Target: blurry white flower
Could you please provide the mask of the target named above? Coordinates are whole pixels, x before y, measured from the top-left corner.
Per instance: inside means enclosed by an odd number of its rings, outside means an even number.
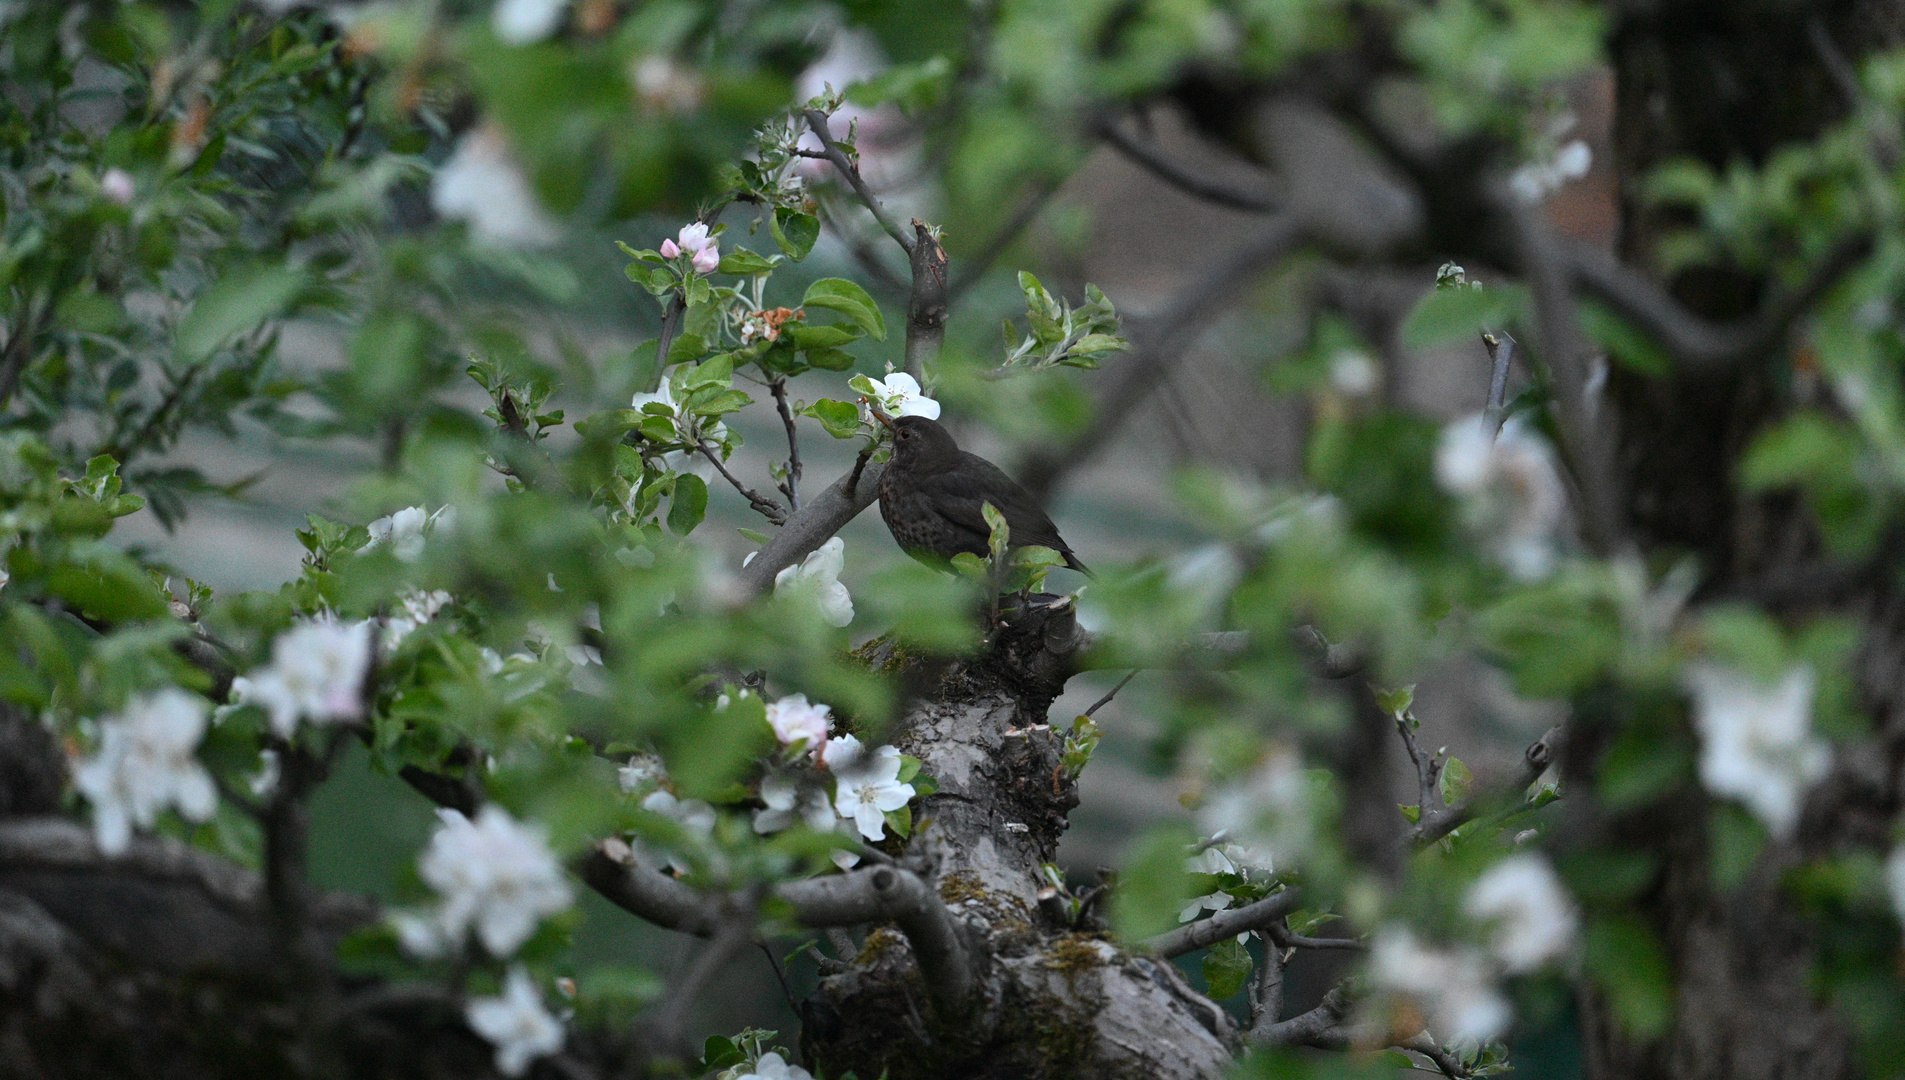
[[[508,44],[519,46],[539,41],[547,37],[557,29],[568,5],[568,0],[499,0],[492,13],[492,27],[498,38]]]
[[[657,813],[676,821],[697,838],[710,837],[717,823],[717,814],[711,805],[699,799],[680,799],[667,789],[660,789],[647,796],[641,803],[642,809]],[[693,867],[677,853],[667,853],[667,862],[677,874],[687,874]]]
[[[1170,562],[1166,575],[1166,589],[1182,599],[1186,609],[1199,619],[1207,619],[1216,615],[1240,580],[1243,568],[1241,562],[1228,545],[1220,543],[1210,543],[1175,558]]]
[[[1495,554],[1515,577],[1528,581],[1544,577],[1553,569],[1555,536],[1565,522],[1566,495],[1550,446],[1518,418],[1510,419],[1496,436],[1491,434],[1485,417],[1479,413],[1445,427],[1436,456],[1436,476],[1445,489],[1464,498],[1466,523],[1479,535],[1488,537]]]
[[[694,68],[665,55],[648,53],[635,60],[630,69],[630,82],[643,106],[654,112],[692,112],[700,106],[705,96],[704,82]]]
[[[573,667],[602,666],[603,662],[600,650],[594,646],[582,644],[564,646],[564,655]]]
[[[791,748],[798,747],[804,751],[815,752],[825,747],[828,739],[830,720],[830,706],[809,702],[804,694],[795,693],[765,706],[766,718],[781,744]]]
[[[1234,900],[1227,892],[1215,891],[1207,895],[1193,899],[1180,911],[1179,923],[1189,922],[1198,917],[1205,911],[1215,912],[1227,909]]]
[[[1377,365],[1368,354],[1359,350],[1346,348],[1335,353],[1330,360],[1329,379],[1333,389],[1348,397],[1363,397],[1375,391],[1380,385],[1381,372]]]
[[[506,246],[543,247],[553,243],[560,236],[556,222],[542,209],[526,177],[513,158],[501,128],[487,124],[464,135],[449,158],[439,168],[432,182],[432,207],[443,218],[468,220],[477,238]]]
[[[1743,672],[1709,663],[1689,665],[1682,680],[1693,698],[1693,723],[1703,742],[1699,770],[1702,783],[1713,793],[1742,800],[1776,837],[1788,837],[1797,825],[1804,791],[1828,772],[1831,754],[1828,744],[1810,734],[1810,713],[1816,685],[1815,671],[1808,665],[1795,665],[1775,684],[1767,687]]]
[[[694,222],[682,227],[676,240],[664,240],[660,246],[660,252],[665,258],[673,259],[685,254],[690,255],[692,267],[700,274],[705,275],[714,272],[720,261],[717,238],[711,236],[708,225],[698,222]]]
[[[381,641],[384,651],[394,651],[415,629],[432,621],[435,614],[452,601],[451,594],[443,590],[424,591],[411,588],[400,597],[400,612],[386,617],[383,622],[384,631]]]
[[[838,140],[852,130],[861,175],[877,189],[888,187],[909,171],[910,154],[906,152],[907,125],[898,108],[889,104],[870,109],[845,101],[830,119],[830,128]],[[878,73],[888,65],[874,36],[859,28],[836,32],[826,52],[796,79],[795,101],[803,103],[826,92],[829,87],[839,92]],[[826,161],[802,157],[795,168],[815,180],[841,180]],[[822,146],[810,130],[802,134],[799,144],[803,149],[819,151]]]
[[[247,778],[247,784],[252,794],[261,798],[269,797],[276,789],[281,777],[281,757],[277,750],[267,748],[260,751],[261,767],[259,771]]]
[[[395,556],[404,562],[413,562],[420,558],[424,550],[426,536],[440,530],[446,532],[454,526],[455,508],[447,505],[432,513],[427,513],[420,507],[409,507],[370,522],[367,528],[371,539],[359,550],[367,552],[387,544]]]
[[[1885,871],[1888,890],[1895,913],[1901,922],[1905,924],[1905,844],[1901,844],[1893,849],[1886,862]]]
[[[844,627],[850,624],[855,614],[850,594],[838,578],[844,567],[844,540],[834,535],[797,565],[780,569],[775,578],[775,594],[798,593],[811,596],[825,621],[836,627]]]
[[[260,705],[267,711],[273,732],[287,740],[294,735],[300,717],[318,723],[357,719],[363,715],[362,689],[371,659],[371,626],[368,622],[341,623],[310,621],[282,632],[273,642],[273,663],[264,670],[233,681],[231,690],[235,701]]]
[[[916,794],[913,785],[897,780],[902,767],[901,754],[895,746],[883,746],[869,754],[863,753],[858,740],[853,740],[850,747],[841,746],[852,736],[844,736],[830,742],[823,756],[836,778],[835,806],[841,816],[854,822],[861,835],[869,841],[879,841],[885,834],[884,813],[904,808]]]
[[[10,582],[10,572],[4,566],[0,566],[0,589],[4,589],[6,585]]]
[[[618,769],[618,784],[624,793],[634,794],[658,782],[666,775],[665,765],[656,754],[642,753],[630,757],[627,763]]]
[[[811,1074],[801,1067],[787,1063],[777,1052],[769,1052],[763,1055],[750,1072],[738,1076],[735,1080],[812,1080]]]
[[[130,204],[135,196],[136,192],[134,180],[127,172],[117,167],[112,167],[105,172],[100,181],[101,194],[109,200],[122,206]]]
[[[216,791],[209,773],[194,755],[206,728],[208,705],[201,698],[171,686],[151,694],[132,699],[118,715],[101,721],[99,751],[74,767],[74,787],[92,803],[96,841],[103,853],[117,856],[129,846],[132,828],[150,829],[159,810],[173,805],[186,820],[207,821],[216,809]]]
[[[495,1047],[496,1068],[506,1076],[521,1076],[532,1061],[560,1049],[565,1039],[561,1023],[547,1011],[532,980],[520,965],[513,965],[507,974],[502,996],[473,998],[468,1002],[465,1015],[471,1029]]]
[[[888,417],[915,416],[937,419],[941,412],[940,402],[923,395],[922,387],[913,376],[905,372],[890,372],[885,380],[867,379],[873,389],[869,396]]]
[[[472,928],[492,957],[507,957],[532,935],[541,919],[568,909],[574,896],[540,826],[517,822],[507,811],[492,803],[481,808],[474,823],[457,810],[438,810],[441,824],[419,862],[420,877],[443,898],[438,920],[445,940],[459,943]]]
[[[1473,882],[1465,897],[1464,910],[1470,917],[1495,925],[1490,950],[1508,972],[1528,972],[1563,954],[1572,942],[1580,922],[1574,902],[1544,856],[1530,853],[1513,855],[1498,862]]]
[[[1388,927],[1378,933],[1371,947],[1368,975],[1376,988],[1410,998],[1423,1015],[1433,1039],[1448,1045],[1474,1045],[1496,1037],[1506,1029],[1512,1015],[1508,1002],[1496,992],[1487,961],[1474,950],[1442,950],[1423,947],[1406,928]]]
[[[1509,185],[1516,195],[1527,203],[1538,203],[1568,182],[1586,176],[1592,165],[1592,152],[1585,140],[1575,139],[1561,146],[1552,158],[1522,166],[1510,174]]]
[[[775,773],[762,778],[759,794],[767,808],[753,812],[753,827],[756,833],[764,835],[781,831],[791,826],[798,819],[816,832],[831,832],[835,826],[836,816],[824,790],[817,786],[802,787],[795,776],[784,773]]]
[[[1250,775],[1215,791],[1195,815],[1199,828],[1209,835],[1224,834],[1245,847],[1252,861],[1268,867],[1274,855],[1294,862],[1308,849],[1313,833],[1309,782],[1297,753],[1276,746]]]

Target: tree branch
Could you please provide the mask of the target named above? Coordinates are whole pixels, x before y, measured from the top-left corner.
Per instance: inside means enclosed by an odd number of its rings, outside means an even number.
[[[1092,131],[1129,160],[1181,191],[1208,202],[1233,209],[1256,213],[1272,213],[1278,209],[1277,201],[1266,191],[1248,190],[1217,178],[1192,172],[1161,148],[1126,132],[1115,117],[1102,116],[1093,124]]]
[[[841,174],[861,201],[888,234],[911,256],[916,243],[886,213],[863,179],[857,166],[834,139],[831,133],[827,114],[817,109],[805,109],[802,114],[810,128],[822,144],[826,158]]]
[[[775,379],[770,385],[770,391],[775,400],[778,413],[782,420],[787,438],[789,453],[787,461],[787,479],[779,488],[787,496],[790,510],[799,511],[798,485],[802,474],[802,465],[797,440],[797,431],[794,419],[788,405],[785,379]]]
[[[916,218],[910,222],[915,232],[914,244],[908,249],[912,277],[905,345],[905,370],[917,380],[924,379],[927,363],[936,360],[943,341],[949,309],[947,255],[928,226]]]
[[[881,464],[872,464],[843,476],[811,500],[800,510],[786,517],[781,529],[740,572],[739,579],[747,594],[756,594],[769,590],[778,571],[796,563],[818,548],[878,498],[879,478],[885,467]],[[849,482],[856,476],[860,477],[853,494],[848,494]]]
[[[1489,392],[1483,415],[1484,423],[1492,438],[1501,432],[1505,417],[1505,399],[1507,378],[1510,372],[1515,344],[1513,337],[1504,333],[1499,335],[1483,333],[1482,340],[1492,362],[1492,368]]]
[[[1255,1047],[1277,1047],[1314,1044],[1327,1041],[1324,1037],[1333,1031],[1348,1012],[1350,1003],[1346,987],[1339,986],[1332,989],[1316,1007],[1292,1019],[1254,1028],[1246,1036],[1246,1042]]]
[[[30,297],[24,302],[17,325],[12,327],[4,349],[0,349],[0,411],[5,409],[32,355],[33,345],[39,334],[45,305]]]
[[[1146,949],[1166,959],[1177,957],[1243,932],[1263,930],[1294,910],[1301,890],[1292,887],[1242,907],[1216,912],[1208,918],[1186,924],[1144,942]]]
[[[745,485],[726,468],[724,464],[706,442],[698,442],[697,447],[702,454],[731,485],[750,502],[751,507],[777,525],[785,524],[788,519],[787,511],[779,504]]]
[[[1419,847],[1434,842],[1469,821],[1484,807],[1518,795],[1539,778],[1559,755],[1565,739],[1565,731],[1561,725],[1551,728],[1525,750],[1521,767],[1510,781],[1494,792],[1476,795],[1453,806],[1432,813],[1424,808],[1415,827],[1404,835],[1405,842]]]

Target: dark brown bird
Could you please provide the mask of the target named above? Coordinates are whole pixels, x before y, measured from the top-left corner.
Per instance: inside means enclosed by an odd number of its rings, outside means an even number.
[[[1010,547],[1043,546],[1063,554],[1069,568],[1089,574],[1034,498],[1023,487],[991,463],[958,447],[952,435],[936,421],[916,415],[890,419],[877,413],[878,419],[892,430],[893,455],[879,482],[881,514],[898,545],[916,560],[945,569],[953,556],[965,551],[983,559],[989,554],[989,531],[981,507],[988,502],[1003,514],[1008,526]]]

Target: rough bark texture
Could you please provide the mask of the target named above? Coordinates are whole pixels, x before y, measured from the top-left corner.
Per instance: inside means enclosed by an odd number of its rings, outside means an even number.
[[[1064,736],[1044,723],[1046,710],[1063,684],[1063,673],[1052,672],[1047,642],[1073,636],[1069,612],[1010,628],[988,659],[943,668],[907,714],[895,741],[940,783],[939,792],[924,799],[908,857],[935,884],[985,960],[983,1000],[967,1016],[939,1016],[931,1010],[904,937],[890,929],[875,929],[849,970],[827,978],[805,1011],[804,1047],[829,1076],[851,1068],[862,1076],[991,1078],[1203,1078],[1223,1075],[1240,1040],[1229,1014],[1189,988],[1171,964],[1122,949],[1101,935],[1055,924],[1039,910],[1040,864],[1052,861],[1077,791],[1060,764]],[[894,667],[925,668],[881,644],[869,658]]]
[[[1676,988],[1674,1023],[1662,1038],[1645,1041],[1622,1029],[1601,997],[1583,994],[1587,1074],[1595,1080],[1823,1080],[1860,1075],[1851,1027],[1814,992],[1816,941],[1780,887],[1780,871],[1862,830],[1852,819],[1882,822],[1896,810],[1901,714],[1900,674],[1905,642],[1896,587],[1823,572],[1825,559],[1804,507],[1791,497],[1741,494],[1732,473],[1747,442],[1783,409],[1779,363],[1750,362],[1716,373],[1645,379],[1616,369],[1609,388],[1618,418],[1623,524],[1644,552],[1696,555],[1713,598],[1742,594],[1768,600],[1776,614],[1796,620],[1834,611],[1862,619],[1867,629],[1860,682],[1876,724],[1871,748],[1814,793],[1796,841],[1769,845],[1747,880],[1728,893],[1715,889],[1708,861],[1708,803],[1696,793],[1587,826],[1590,835],[1655,853],[1663,868],[1637,905],[1667,948]],[[1762,163],[1780,146],[1810,138],[1847,114],[1848,104],[1809,37],[1811,19],[1850,57],[1902,41],[1897,0],[1811,5],[1716,2],[1631,6],[1612,45],[1618,85],[1617,152],[1621,176],[1633,178],[1675,156],[1691,155],[1722,169],[1735,159]],[[1712,320],[1733,320],[1756,306],[1764,283],[1739,274],[1704,271],[1684,274],[1670,286],[1688,310]],[[1626,184],[1624,259],[1643,267],[1670,218],[1640,204]],[[1585,780],[1613,725],[1586,738],[1568,769]]]

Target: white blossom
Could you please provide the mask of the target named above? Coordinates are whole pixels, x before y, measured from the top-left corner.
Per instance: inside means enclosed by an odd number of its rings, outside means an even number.
[[[775,578],[776,595],[796,593],[810,596],[826,622],[836,627],[844,627],[850,624],[855,614],[850,594],[838,578],[844,567],[844,540],[834,535],[797,565],[780,569]]]
[[[726,424],[716,421],[703,432],[697,428],[697,418],[682,413],[669,380],[664,376],[655,392],[633,394],[630,408],[638,412],[654,412],[645,407],[652,404],[665,407],[660,413],[675,419],[678,436],[684,442],[697,442],[703,436],[719,443],[727,434]],[[714,474],[713,464],[697,452],[683,449],[665,452],[660,458],[663,468],[676,473],[692,473],[707,482]],[[651,551],[646,564],[652,565],[653,556]]]
[[[885,834],[885,813],[905,807],[915,795],[915,787],[898,779],[903,763],[897,747],[883,746],[866,755],[857,740],[848,735],[830,741],[823,756],[836,777],[835,806],[841,816],[852,821],[865,839],[878,842]]]
[[[281,756],[277,750],[267,748],[260,751],[261,766],[258,772],[247,777],[247,784],[252,794],[261,798],[269,797],[276,789],[281,778],[282,767]]]
[[[618,783],[624,793],[634,794],[645,790],[659,783],[666,774],[665,766],[659,756],[649,753],[632,755],[626,764],[618,768]]]
[[[1579,921],[1576,905],[1544,856],[1531,853],[1508,856],[1489,868],[1469,887],[1463,907],[1468,916],[1494,925],[1490,951],[1509,973],[1528,972],[1565,953],[1575,937]]]
[[[424,552],[426,536],[438,531],[447,531],[454,526],[455,510],[453,506],[446,505],[429,514],[420,507],[409,507],[370,522],[367,528],[371,538],[360,550],[366,552],[387,545],[397,558],[406,562],[415,562]]]
[[[472,998],[467,1005],[465,1015],[471,1029],[495,1047],[497,1070],[508,1076],[521,1076],[532,1061],[560,1049],[564,1041],[564,1031],[559,1021],[547,1011],[531,978],[520,965],[513,965],[506,975],[502,996]]]
[[[642,809],[662,815],[675,821],[697,839],[711,836],[717,823],[717,813],[711,805],[700,799],[680,799],[673,793],[665,789],[658,789],[646,797],[641,804]],[[667,862],[676,873],[686,875],[693,867],[677,853],[667,853]]]
[[[1371,394],[1379,387],[1381,380],[1381,370],[1367,353],[1357,349],[1346,348],[1338,351],[1331,358],[1329,366],[1329,380],[1333,389],[1347,397],[1358,398]]]
[[[1371,982],[1378,989],[1409,998],[1424,1016],[1432,1038],[1449,1045],[1476,1045],[1502,1034],[1513,1015],[1508,1003],[1496,990],[1487,960],[1475,950],[1432,949],[1421,945],[1407,929],[1391,927],[1378,932],[1371,946],[1369,969]]]
[[[754,811],[752,822],[756,833],[766,835],[784,830],[799,820],[816,832],[832,832],[836,821],[835,811],[822,788],[810,785],[803,788],[795,776],[785,773],[775,773],[762,778],[759,793],[767,808]]]
[[[382,648],[386,651],[393,651],[416,629],[431,622],[437,612],[453,600],[451,594],[443,590],[423,591],[412,588],[400,597],[400,614],[392,614],[383,620]]]
[[[830,707],[824,704],[810,703],[804,694],[795,693],[765,706],[766,719],[772,728],[777,739],[782,745],[803,752],[817,752],[824,748],[828,740],[830,721]]]
[[[1555,537],[1565,522],[1567,497],[1549,444],[1518,418],[1510,419],[1495,436],[1483,414],[1477,414],[1445,427],[1436,456],[1436,476],[1445,489],[1465,499],[1465,519],[1476,534],[1487,537],[1496,556],[1513,575],[1525,581],[1543,578],[1553,569]]]
[[[664,240],[660,246],[660,253],[670,260],[687,254],[696,273],[704,275],[712,273],[718,268],[720,258],[717,238],[711,235],[708,225],[698,222],[694,222],[682,227],[676,240]]]
[[[750,1071],[737,1077],[736,1080],[812,1080],[811,1074],[803,1068],[787,1063],[778,1052],[769,1052],[762,1055]]]
[[[234,680],[231,691],[236,701],[260,705],[268,712],[272,730],[282,738],[292,738],[300,717],[318,723],[357,719],[363,715],[362,693],[371,658],[371,627],[368,622],[342,623],[313,621],[297,625],[280,634],[273,642],[273,662],[268,668]]]
[[[510,45],[520,46],[542,40],[556,31],[568,6],[568,0],[499,0],[492,13],[492,27],[498,38]]]
[[[1693,699],[1693,723],[1703,742],[1699,768],[1702,783],[1714,794],[1740,799],[1776,837],[1789,837],[1797,824],[1805,791],[1828,772],[1831,754],[1827,744],[1810,733],[1810,715],[1816,684],[1815,671],[1808,665],[1794,665],[1774,685],[1765,685],[1741,671],[1706,662],[1689,665],[1683,680]]]
[[[885,380],[866,379],[873,389],[867,395],[888,417],[916,416],[937,419],[941,412],[940,403],[924,395],[921,386],[913,376],[905,372],[890,372]]]
[[[540,826],[517,822],[507,811],[492,803],[481,808],[474,823],[457,810],[438,810],[441,824],[418,863],[421,879],[444,898],[438,921],[445,940],[459,943],[472,928],[489,954],[496,957],[508,956],[533,934],[541,919],[568,909],[574,896]]]
[[[442,218],[469,220],[476,238],[505,246],[545,247],[560,236],[557,224],[540,205],[527,178],[516,163],[501,128],[488,123],[465,134],[432,179],[432,206]]]
[[[136,192],[135,182],[130,174],[118,167],[111,167],[103,175],[100,182],[101,194],[109,200],[122,206],[129,205],[134,199]]]
[[[1233,898],[1229,893],[1219,890],[1203,896],[1194,898],[1180,911],[1179,923],[1188,923],[1206,911],[1216,912],[1230,908]]]
[[[1900,844],[1893,849],[1886,862],[1885,871],[1887,886],[1894,912],[1902,923],[1905,923],[1905,844]]]
[[[0,566],[0,590],[3,590],[10,581],[10,572],[4,566]]]
[[[1309,848],[1313,834],[1313,816],[1308,779],[1296,753],[1276,746],[1249,775],[1214,792],[1197,812],[1198,827],[1209,835],[1225,835],[1248,852],[1251,860],[1268,868],[1274,856],[1295,861]]]
[[[95,835],[101,851],[117,856],[128,848],[133,827],[150,828],[159,810],[172,805],[189,821],[207,821],[216,809],[216,791],[210,774],[194,755],[206,728],[208,707],[203,700],[182,690],[170,687],[132,700],[114,717],[101,721],[99,750],[74,768],[74,787],[92,803]]]
[[[700,107],[705,96],[704,82],[694,68],[663,54],[647,53],[631,63],[629,70],[629,80],[640,101],[651,111],[689,113]]]
[[[1510,175],[1509,184],[1514,193],[1527,203],[1538,203],[1570,181],[1585,177],[1592,166],[1592,152],[1585,140],[1575,139],[1561,146],[1551,158],[1521,166]]]

